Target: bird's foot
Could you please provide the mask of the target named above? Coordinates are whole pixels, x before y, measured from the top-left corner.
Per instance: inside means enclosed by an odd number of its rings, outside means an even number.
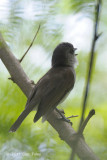
[[[71,123],[72,125],[72,123],[69,119],[64,116],[64,117],[59,118],[59,120],[62,120],[68,123]]]
[[[67,117],[67,119],[71,118],[78,117],[78,115],[74,115]]]
[[[73,124],[72,123],[68,118],[70,117],[66,118],[64,115],[64,111],[61,110],[61,111],[56,108],[56,110],[60,115],[61,117],[57,119],[62,120],[66,122],[69,123]]]

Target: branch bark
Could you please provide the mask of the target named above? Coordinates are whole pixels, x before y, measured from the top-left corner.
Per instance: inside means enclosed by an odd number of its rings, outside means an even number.
[[[23,93],[28,97],[31,90],[34,87],[30,80],[22,68],[20,63],[19,62],[12,53],[5,42],[1,34],[0,35],[0,57],[2,61],[6,67],[15,83],[19,86]],[[72,149],[75,143],[76,133],[70,124],[66,122],[59,120],[58,121],[59,116],[57,112],[54,110],[51,114],[48,120],[48,121],[51,125],[58,133],[60,138],[66,142]],[[77,143],[77,146],[75,151],[78,156],[81,160],[99,160],[99,159],[93,152],[89,146],[87,145],[82,137],[79,137],[79,139]]]

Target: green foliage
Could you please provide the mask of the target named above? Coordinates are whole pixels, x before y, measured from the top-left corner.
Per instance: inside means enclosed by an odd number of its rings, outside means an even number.
[[[10,1],[4,5],[0,6],[0,11],[2,10],[5,18],[0,19],[0,30],[9,46],[12,51],[18,59],[22,56],[30,44],[33,38],[40,23],[41,23],[41,28],[37,37],[31,49],[23,61],[22,65],[25,71],[30,78],[36,82],[49,68],[48,61],[50,61],[50,55],[52,55],[52,52],[56,45],[62,41],[65,41],[64,37],[65,23],[66,18],[74,13],[82,15],[79,21],[87,16],[93,18],[95,0],[67,0],[55,1],[49,0],[45,1],[39,0],[16,0]],[[47,160],[60,159],[64,160],[69,159],[70,153],[71,155],[71,150],[68,145],[59,138],[55,130],[46,122],[42,124],[40,119],[35,125],[33,122],[33,120],[35,113],[34,111],[27,117],[20,127],[16,133],[8,133],[8,131],[11,126],[23,110],[26,102],[26,98],[16,84],[8,80],[9,75],[4,68],[0,61],[0,159],[4,160],[6,159],[11,160],[15,159],[16,155],[18,160],[23,160],[27,159],[34,160],[39,160],[43,159]],[[105,57],[104,50],[107,50],[105,42],[106,37],[105,33],[97,45],[96,55],[96,59],[94,62],[93,72],[91,80],[91,88],[89,94],[86,116],[91,108],[95,108],[96,114],[90,121],[85,130],[84,134],[86,141],[89,145],[99,157],[103,160],[107,157],[106,149],[107,143],[107,118],[106,114],[107,110],[107,97],[107,80],[106,76],[107,72],[106,68],[104,64]],[[75,115],[79,115],[79,117],[72,119],[74,129],[77,130],[80,118],[81,112],[82,101],[84,93],[83,89],[85,84],[85,80],[87,76],[87,69],[89,61],[89,51],[84,51],[79,49],[79,56],[78,54],[79,65],[76,70],[77,76],[76,84],[74,89],[67,100],[62,104],[58,107],[65,109],[66,116]],[[106,15],[106,1],[104,1],[104,6],[102,12],[101,22],[100,26],[100,30],[105,30],[107,24]],[[31,56],[35,52],[33,60],[38,54],[40,62],[39,64],[37,59],[33,63]],[[75,28],[78,23],[76,21],[73,28],[69,31],[69,33]],[[88,38],[91,42],[92,39],[88,36],[87,40],[88,42]],[[72,20],[68,23],[74,23]],[[80,38],[84,39],[85,35]],[[87,42],[83,43],[87,46]],[[44,58],[44,62],[40,61]],[[31,14],[29,17],[27,13]],[[40,57],[42,51],[43,55]],[[25,11],[27,12],[25,15]]]
[[[75,12],[73,13],[77,12],[75,13],[79,12],[83,12],[84,13],[85,12],[86,13],[85,17],[87,15],[88,17],[91,13],[92,15],[93,8],[96,1],[94,0],[86,0],[88,1],[84,0],[75,0],[77,1],[73,0],[65,0],[67,1],[63,0],[62,0],[60,4],[59,4],[61,8],[62,13],[66,13]]]

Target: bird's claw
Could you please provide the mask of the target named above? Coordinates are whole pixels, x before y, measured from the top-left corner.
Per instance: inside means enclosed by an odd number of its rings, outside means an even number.
[[[60,115],[61,117],[57,119],[62,120],[68,123],[71,123],[72,126],[72,123],[69,119],[64,116],[64,110],[62,114],[61,111],[56,108],[56,110]]]
[[[62,120],[66,122],[70,123],[70,120],[65,117],[60,117],[59,120]]]

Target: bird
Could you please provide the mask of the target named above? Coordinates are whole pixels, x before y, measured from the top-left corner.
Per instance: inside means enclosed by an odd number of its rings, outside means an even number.
[[[51,67],[49,71],[36,83],[29,96],[28,95],[27,103],[26,103],[24,111],[23,111],[15,122],[12,126],[9,131],[11,132],[15,132],[19,127],[23,121],[28,115],[30,112],[34,110],[37,111],[34,117],[34,120],[32,121],[37,122],[42,116],[42,122],[45,122],[48,118],[52,111],[55,109],[58,111],[57,107],[67,96],[73,88],[75,83],[76,77],[75,68],[78,63],[77,57],[77,54],[75,54],[75,50],[78,48],[74,48],[74,47],[71,43],[67,42],[63,42],[56,46],[56,47],[53,52],[51,63]]]

